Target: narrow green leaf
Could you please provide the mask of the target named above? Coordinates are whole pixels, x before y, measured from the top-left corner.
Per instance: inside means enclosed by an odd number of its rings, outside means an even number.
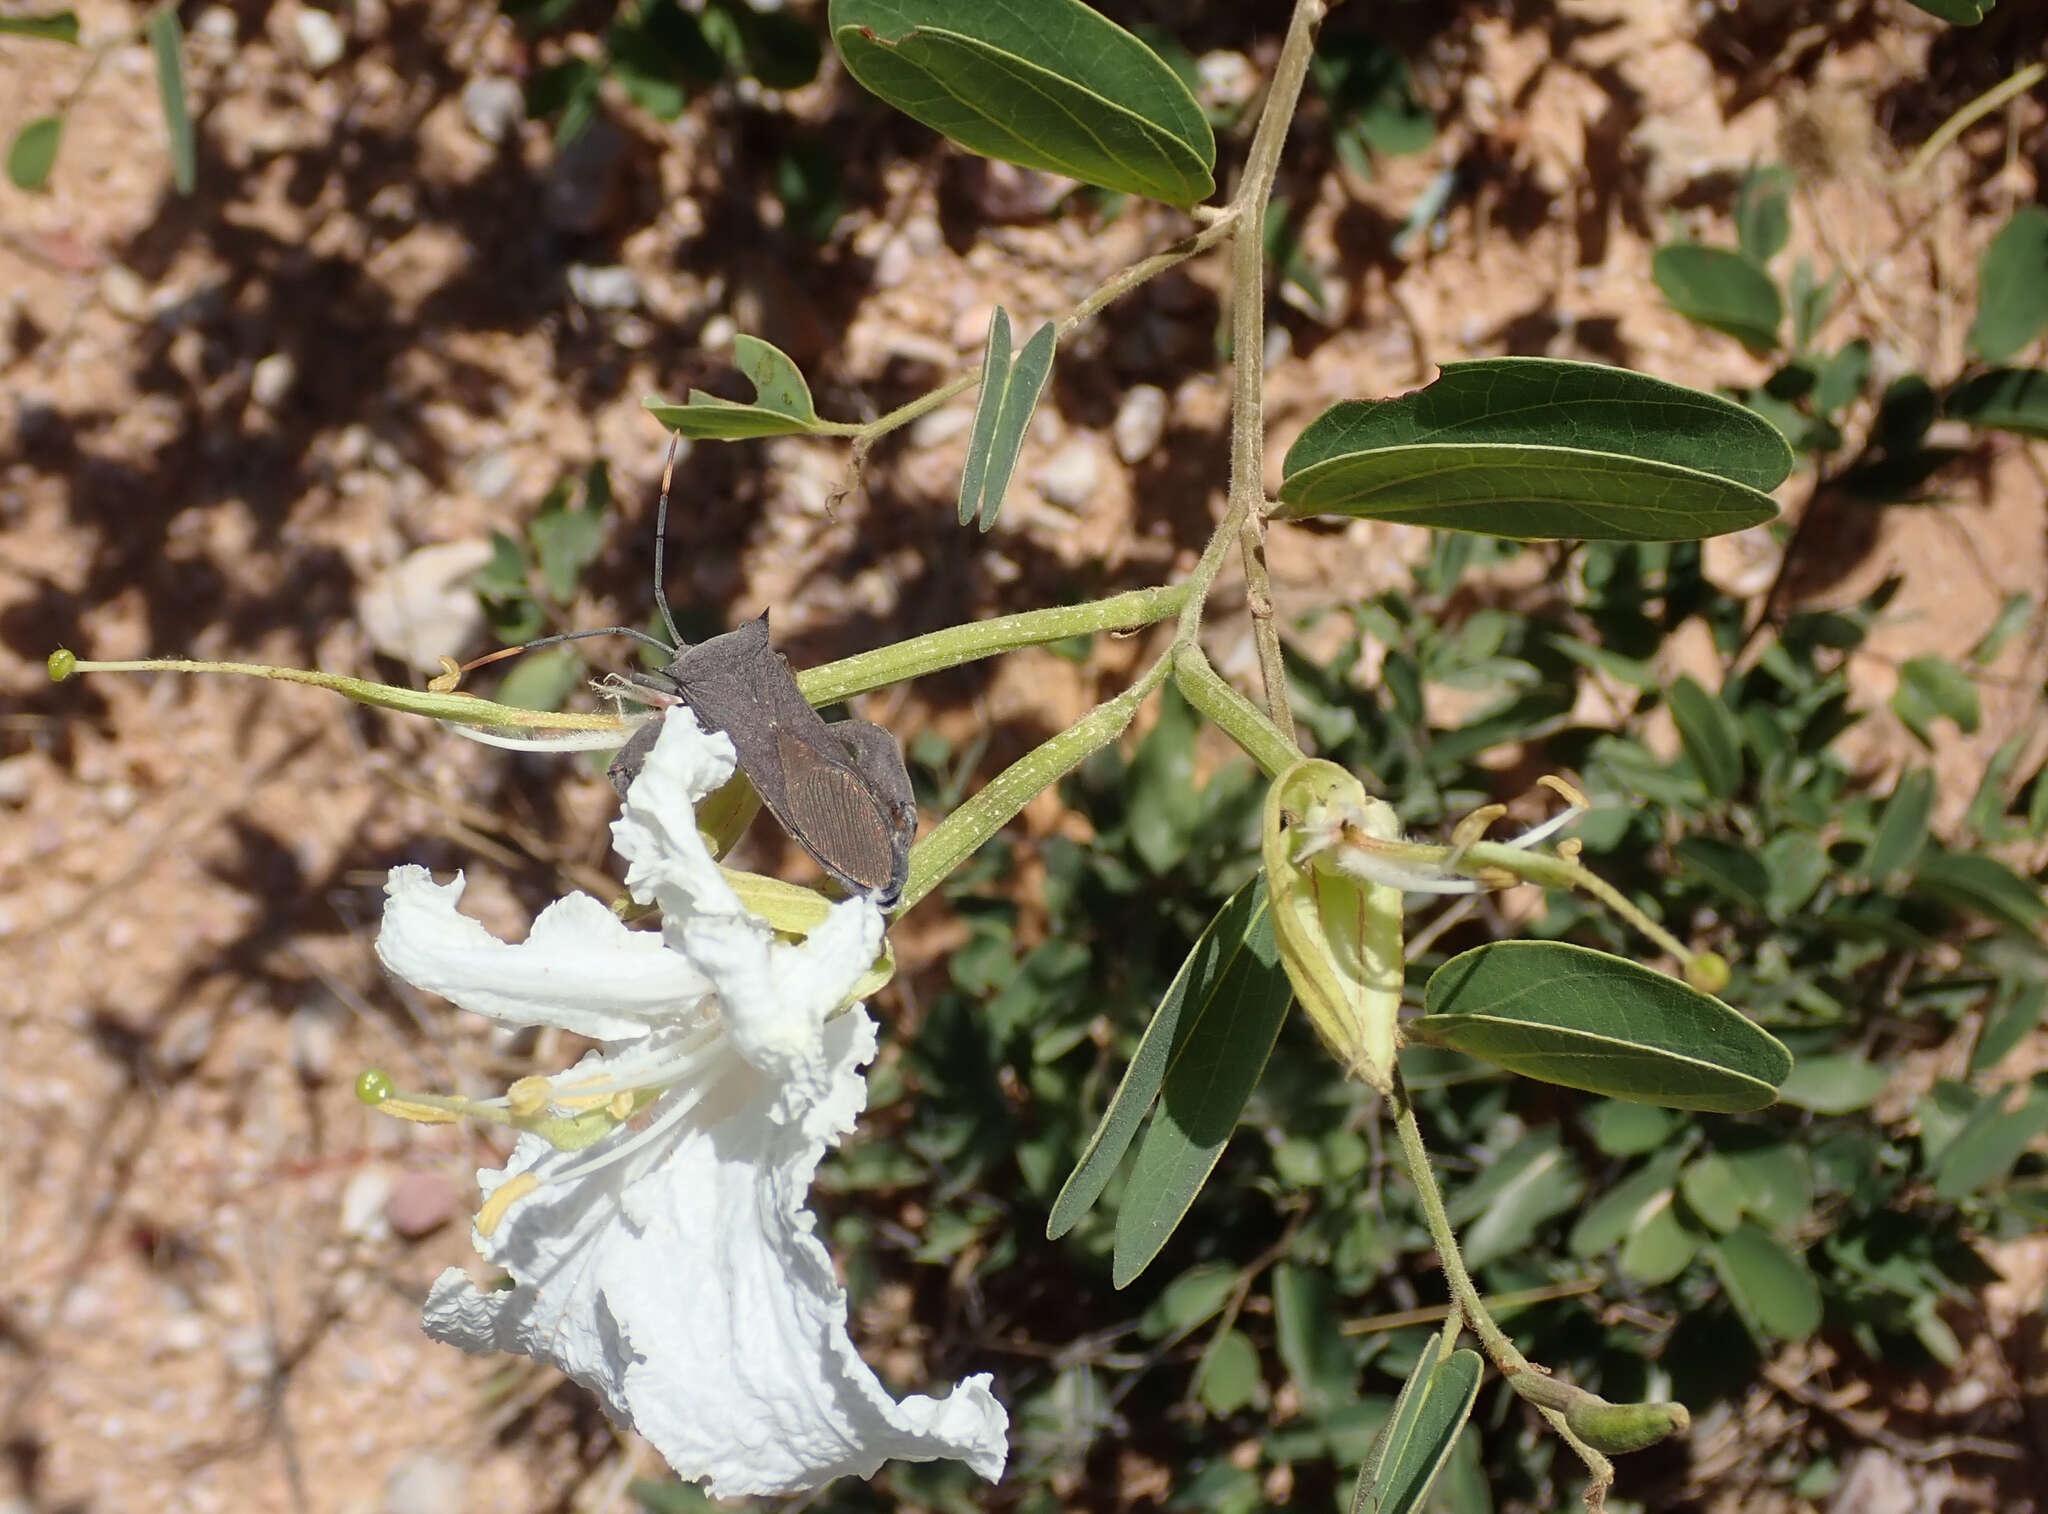
[[[2035,938],[2048,920],[2048,901],[2044,901],[2040,886],[2014,872],[2010,867],[1987,854],[1936,852],[1922,859],[1913,879],[1913,887],[1958,910],[2010,927],[2029,939]]]
[[[1255,878],[1252,913],[1223,970],[1186,1020],[1186,1035],[1176,1037],[1156,1104],[1134,1160],[1128,1187],[1117,1216],[1112,1262],[1112,1282],[1120,1289],[1140,1274],[1165,1244],[1213,1170],[1268,1059],[1292,997],[1292,987],[1281,963],[1261,880]]]
[[[1771,278],[1744,255],[1736,251],[1693,243],[1675,243],[1658,248],[1653,257],[1652,276],[1672,308],[1698,324],[1731,336],[1753,349],[1765,353],[1777,348],[1784,311],[1780,292]]]
[[[1475,1405],[1484,1361],[1472,1350],[1449,1351],[1441,1331],[1428,1342],[1397,1397],[1391,1417],[1362,1467],[1351,1514],[1415,1514],[1424,1504]]]
[[[569,695],[587,676],[585,665],[568,646],[557,646],[534,652],[519,659],[500,684],[496,699],[502,704],[536,710],[559,710]]]
[[[76,45],[79,34],[79,24],[75,11],[66,10],[36,15],[0,16],[0,35],[15,35]]]
[[[1306,1412],[1319,1417],[1341,1406],[1352,1397],[1356,1367],[1354,1351],[1340,1331],[1335,1286],[1326,1269],[1283,1262],[1274,1268],[1271,1283],[1276,1350],[1300,1392]]]
[[[1973,665],[1982,666],[1993,661],[2009,642],[2027,627],[2034,618],[2034,599],[2027,593],[2022,591],[2009,594],[2003,600],[1998,615],[1966,655]]]
[[[32,119],[16,133],[8,151],[7,169],[10,180],[20,189],[31,191],[42,189],[49,177],[61,142],[64,123],[62,116],[48,115]]]
[[[817,417],[809,387],[793,361],[773,345],[749,334],[734,337],[735,365],[757,390],[754,403],[731,402],[700,390],[691,390],[685,405],[677,405],[649,396],[642,404],[659,422],[691,439],[734,440],[819,432],[834,429]]]
[[[1741,727],[1722,699],[1710,693],[1688,675],[1681,675],[1669,690],[1668,697],[1682,743],[1710,794],[1723,800],[1732,797],[1740,787],[1742,775]]]
[[[1131,34],[1076,0],[982,0],[970,6],[951,0],[832,0],[828,16],[834,42],[853,78],[882,99],[971,151],[1187,208],[1213,192],[1214,138],[1198,104],[1171,67]]]
[[[1946,716],[1965,734],[1974,733],[1980,724],[1980,709],[1976,686],[1966,673],[1947,660],[1933,655],[1910,658],[1900,668],[1900,685],[1892,700],[1895,711],[1916,731],[1922,731],[1930,715]]]
[[[1934,1173],[1933,1189],[1937,1197],[1950,1202],[1959,1201],[2007,1178],[2023,1152],[2048,1128],[2048,1077],[2037,1077],[2015,1105],[2009,1089],[1989,1096],[1942,1152]]]
[[[1902,776],[1889,797],[1879,819],[1875,835],[1858,864],[1859,873],[1873,882],[1879,882],[1914,864],[1926,842],[1935,798],[1935,778],[1930,769],[1914,768]]]
[[[958,504],[961,525],[979,517],[979,528],[986,533],[994,523],[1026,438],[1027,428],[1048,381],[1054,354],[1057,327],[1049,321],[1040,326],[1011,360],[1011,325],[1006,311],[998,305],[992,320]]]
[[[1991,1069],[2041,1025],[2044,1008],[2048,1008],[2048,982],[2035,977],[2014,987],[2008,1000],[1988,1017],[1971,1057],[1970,1072],[1980,1074]]]
[[[1944,403],[1945,412],[1980,430],[2000,430],[2037,440],[2048,440],[2048,369],[1999,368],[1974,376],[1949,393]]]
[[[1740,1316],[1759,1334],[1789,1341],[1805,1340],[1821,1325],[1822,1312],[1819,1286],[1803,1257],[1791,1252],[1758,1226],[1746,1224],[1708,1246],[1710,1258]]]
[[[1455,1049],[1519,1074],[1615,1097],[1679,1108],[1736,1112],[1766,1107],[1791,1069],[1791,1056],[1775,1038],[1723,1003],[1649,968],[1588,948],[1552,942],[1506,941],[1474,948],[1450,960],[1428,981],[1425,1014],[1408,1026],[1415,1039]]]
[[[1468,1267],[1475,1270],[1524,1250],[1547,1221],[1575,1206],[1585,1191],[1585,1182],[1576,1161],[1563,1147],[1553,1126],[1525,1137],[1490,1163],[1480,1176],[1457,1193],[1450,1206],[1452,1223],[1466,1226],[1460,1243]]]
[[[1889,1084],[1889,1071],[1852,1052],[1802,1056],[1779,1090],[1780,1101],[1823,1114],[1841,1114],[1868,1107]]]
[[[1674,857],[1686,868],[1701,875],[1716,889],[1733,900],[1757,912],[1765,911],[1770,888],[1770,876],[1762,862],[1745,848],[1717,837],[1689,836],[1681,839],[1673,848]]]
[[[164,3],[151,11],[143,24],[154,56],[159,93],[164,117],[174,184],[180,194],[192,194],[196,180],[196,155],[193,123],[188,109],[182,54],[183,33],[174,4]]]
[[[2048,331],[2048,207],[2030,203],[2019,207],[1988,245],[1980,261],[1978,309],[1969,334],[1970,345],[1986,363],[2001,364]]]
[[[1238,996],[1260,973],[1257,936],[1262,930],[1270,941],[1269,908],[1262,874],[1241,887],[1211,920],[1166,991],[1081,1158],[1054,1203],[1047,1225],[1048,1238],[1056,1239],[1071,1229],[1100,1197],[1177,1060],[1205,1017],[1228,1013],[1221,1001]]]

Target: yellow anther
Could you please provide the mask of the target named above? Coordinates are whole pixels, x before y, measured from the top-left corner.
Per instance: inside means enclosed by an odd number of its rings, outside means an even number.
[[[508,1087],[506,1096],[508,1108],[515,1118],[526,1119],[544,1112],[554,1097],[554,1088],[551,1080],[543,1076],[528,1076],[517,1080]]]
[[[1553,775],[1543,775],[1537,779],[1538,786],[1546,788],[1559,795],[1567,804],[1580,809],[1588,809],[1592,808],[1589,800],[1582,792],[1563,778]]]
[[[635,1090],[623,1089],[613,1095],[609,1103],[609,1112],[612,1118],[623,1123],[635,1112],[637,1104],[637,1094]]]
[[[1583,852],[1583,842],[1580,838],[1572,837],[1559,841],[1555,848],[1556,854],[1565,861],[1574,863],[1578,862]]]
[[[460,664],[453,658],[443,653],[437,660],[442,669],[441,673],[429,681],[427,686],[429,691],[437,693],[445,693],[454,692],[458,687],[463,671]]]
[[[500,1185],[478,1212],[475,1224],[478,1233],[485,1237],[491,1236],[511,1206],[541,1186],[540,1180],[534,1173],[526,1172],[513,1177]]]
[[[391,1096],[374,1106],[378,1113],[417,1123],[433,1124],[456,1123],[461,1117],[453,1110]]]

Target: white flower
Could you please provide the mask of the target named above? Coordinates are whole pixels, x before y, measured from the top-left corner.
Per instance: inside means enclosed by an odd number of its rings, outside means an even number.
[[[661,905],[662,932],[631,931],[593,897],[573,894],[544,910],[521,945],[504,944],[457,910],[463,881],[438,886],[422,867],[394,868],[377,951],[398,976],[506,1025],[559,1025],[602,1044],[561,1077],[525,1080],[492,1105],[523,1130],[507,1167],[479,1175],[488,1198],[476,1230],[480,1251],[511,1276],[512,1287],[480,1290],[457,1268],[442,1274],[425,1305],[426,1331],[469,1352],[512,1351],[550,1362],[599,1396],[614,1420],[649,1439],[679,1475],[722,1497],[800,1492],[842,1475],[871,1475],[886,1459],[958,1458],[992,1481],[1005,1464],[1007,1417],[981,1374],[942,1398],[891,1399],[847,1335],[846,1297],[804,1202],[823,1149],[851,1129],[867,1095],[860,1069],[875,1053],[876,1027],[860,1005],[835,1014],[876,956],[882,917],[865,898],[840,902],[800,945],[787,944],[742,906],[697,835],[692,806],[731,776],[732,745],[675,708],[613,828],[634,898]]]

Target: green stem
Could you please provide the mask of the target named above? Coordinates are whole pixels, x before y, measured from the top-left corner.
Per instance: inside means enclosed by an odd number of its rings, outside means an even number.
[[[1053,737],[1000,773],[952,813],[914,847],[899,912],[907,912],[1043,792],[1087,758],[1122,735],[1149,694],[1164,680],[1173,662],[1170,656],[1161,656],[1129,690],[1100,705],[1066,731]]]
[[[1041,645],[1080,635],[1137,630],[1173,615],[1182,605],[1188,586],[1180,584],[1126,592],[1083,604],[1031,611],[960,625],[802,671],[796,678],[806,700],[814,705],[829,704],[857,694],[1027,646]]]
[[[1057,337],[1062,341],[1103,307],[1162,272],[1205,251],[1229,235],[1235,220],[1234,209],[1225,211],[1192,236],[1113,275],[1058,322]],[[869,422],[836,431],[857,436],[865,447],[881,436],[915,420],[980,382],[978,370],[961,374],[949,382]]]
[[[1397,1066],[1393,1074],[1392,1102],[1397,1139],[1454,1304],[1467,1320],[1488,1356],[1513,1386],[1524,1374],[1545,1375],[1525,1357],[1494,1321],[1470,1276],[1448,1217],[1416,1116],[1413,1104]],[[1579,1456],[1593,1476],[1585,1497],[1589,1509],[1598,1510],[1613,1479],[1612,1462],[1572,1431],[1560,1410],[1537,1404],[1536,1409]]]
[[[1268,776],[1276,778],[1303,759],[1303,754],[1290,735],[1283,731],[1256,704],[1222,678],[1199,648],[1192,644],[1177,644],[1174,653],[1175,682],[1192,706],[1206,716],[1258,762]]]

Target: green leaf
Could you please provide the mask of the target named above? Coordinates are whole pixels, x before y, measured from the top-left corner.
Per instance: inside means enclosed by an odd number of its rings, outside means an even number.
[[[1666,1149],[1594,1200],[1584,1211],[1567,1238],[1567,1249],[1572,1256],[1585,1260],[1620,1243],[1649,1220],[1654,1208],[1667,1202],[1684,1156],[1683,1147]]]
[[[48,115],[32,119],[16,133],[8,151],[7,169],[10,180],[20,189],[30,191],[40,190],[49,179],[60,144],[64,125],[62,116]]]
[[[1681,839],[1673,849],[1674,856],[1683,866],[1699,874],[1721,893],[1756,912],[1764,913],[1770,888],[1770,876],[1762,862],[1744,847],[1722,839],[1704,836],[1689,836]]]
[[[163,3],[149,13],[143,25],[154,56],[159,94],[164,116],[174,185],[180,194],[192,194],[196,180],[196,166],[194,130],[187,103],[182,54],[183,33],[174,4]]]
[[[818,419],[807,383],[794,362],[770,342],[742,333],[734,338],[735,365],[757,391],[753,403],[729,401],[700,390],[691,390],[686,404],[680,406],[649,396],[642,405],[663,424],[691,439],[734,440],[820,432],[835,429]]]
[[[1790,1142],[1775,1142],[1752,1147],[1726,1150],[1721,1155],[1743,1188],[1746,1212],[1774,1229],[1788,1229],[1803,1223],[1813,1204],[1814,1184],[1811,1166],[1805,1152]]]
[[[973,152],[1188,208],[1213,193],[1214,136],[1193,96],[1168,64],[1127,31],[1073,0],[831,0],[829,23],[835,44],[853,78],[882,99]]]
[[[1732,401],[1603,365],[1505,357],[1446,364],[1440,379],[1422,390],[1385,400],[1340,402],[1310,424],[1286,455],[1278,519],[1341,513],[1517,538],[1572,537],[1647,540],[1685,539],[1735,530],[1772,518],[1776,508],[1764,493],[1788,475],[1794,455],[1771,423]]]
[[[1803,1258],[1785,1248],[1764,1230],[1750,1223],[1709,1244],[1708,1254],[1737,1312],[1756,1333],[1790,1341],[1804,1340],[1817,1330],[1823,1317],[1818,1283]]]
[[[1619,1100],[1603,1100],[1588,1106],[1585,1114],[1595,1146],[1605,1154],[1613,1156],[1640,1155],[1662,1146],[1679,1122],[1676,1114],[1658,1107]]]
[[[1892,710],[1923,742],[1931,743],[1932,719],[1942,716],[1949,718],[1963,733],[1975,733],[1981,720],[1977,689],[1967,674],[1945,659],[1933,656],[1910,657],[1900,668],[1899,684],[1891,700]]]
[[[1259,1399],[1263,1383],[1259,1353],[1249,1337],[1234,1328],[1219,1333],[1205,1350],[1196,1371],[1194,1388],[1204,1407],[1213,1415],[1228,1415],[1253,1404]]]
[[[1237,1288],[1241,1275],[1238,1269],[1226,1263],[1199,1263],[1170,1282],[1140,1322],[1140,1329],[1151,1339],[1183,1336],[1215,1316]]]
[[[1006,310],[997,305],[989,329],[981,381],[958,501],[960,525],[978,519],[983,533],[992,528],[1025,440],[1027,428],[1048,380],[1054,356],[1056,326],[1049,321],[1039,327],[1012,360],[1010,319]]]
[[[1802,1056],[1778,1092],[1781,1102],[1825,1114],[1841,1114],[1868,1107],[1889,1084],[1890,1075],[1887,1070],[1852,1052]]]
[[[1468,1226],[1460,1240],[1467,1267],[1477,1269],[1526,1249],[1545,1222],[1575,1206],[1586,1186],[1575,1159],[1563,1147],[1553,1126],[1524,1137],[1488,1164],[1479,1177],[1456,1193],[1449,1207],[1452,1223]]]
[[[1674,1204],[1672,1191],[1666,1189],[1644,1211],[1641,1218],[1622,1243],[1616,1264],[1623,1275],[1639,1283],[1655,1286],[1673,1281],[1690,1265],[1701,1244],[1702,1236],[1681,1219]]]
[[[1652,969],[1588,948],[1552,942],[1506,941],[1474,948],[1450,960],[1428,981],[1425,1014],[1409,1025],[1413,1037],[1458,1050],[1515,1073],[1615,1097],[1679,1108],[1734,1112],[1766,1107],[1791,1069],[1791,1056],[1776,1039],[1726,1005]]]
[[[2022,205],[1993,238],[1980,260],[1978,309],[1969,333],[1970,346],[1986,363],[2001,364],[2048,331],[2048,208],[2035,204]]]
[[[1935,798],[1935,780],[1931,770],[1916,767],[1900,777],[1879,818],[1876,833],[1858,864],[1860,875],[1877,883],[1914,864],[1926,842]]]
[[[1719,1153],[1710,1152],[1689,1163],[1681,1176],[1679,1191],[1694,1213],[1717,1232],[1732,1231],[1741,1222],[1746,1204],[1746,1192],[1734,1167]]]
[[[1669,690],[1668,697],[1684,748],[1710,794],[1724,800],[1733,796],[1740,786],[1742,775],[1741,727],[1722,699],[1710,693],[1689,676],[1681,675]]]
[[[498,703],[534,710],[559,710],[569,695],[586,677],[585,665],[569,647],[558,646],[540,650],[521,658],[501,682],[497,696]]]
[[[2048,1129],[2048,1080],[2038,1076],[2015,1105],[2009,1088],[1987,1097],[1941,1154],[1934,1173],[1933,1187],[1936,1197],[1954,1203],[2006,1179],[2026,1148]]]
[[[1999,368],[1975,376],[1948,393],[1944,404],[1945,412],[1980,430],[2000,430],[2037,440],[2048,440],[2048,370]]]
[[[1982,1034],[1972,1052],[1970,1067],[1971,1074],[1980,1074],[1993,1067],[2041,1025],[2044,1008],[2048,1008],[2048,983],[2038,978],[2014,986],[2008,1001],[1987,1018]]]
[[[1674,310],[1698,324],[1734,337],[1755,351],[1768,352],[1777,348],[1784,311],[1782,299],[1774,280],[1741,252],[1683,241],[1658,248],[1653,257],[1653,278]]]
[[[0,35],[15,35],[76,45],[79,34],[79,23],[75,12],[67,10],[36,15],[0,16]]]
[[[690,81],[708,85],[723,72],[723,59],[704,37],[700,21],[671,0],[660,0],[642,7],[628,19],[615,20],[605,32],[606,68],[638,106],[665,122],[678,119],[688,101]]]
[[[1910,2],[1929,14],[1958,25],[1974,25],[1980,23],[1995,6],[1997,0],[1910,0]]]
[[[1352,1396],[1356,1369],[1355,1354],[1338,1327],[1338,1303],[1334,1283],[1325,1269],[1283,1262],[1274,1268],[1271,1285],[1276,1350],[1299,1390],[1307,1413],[1319,1417],[1346,1403]]]
[[[1966,655],[1973,665],[1982,666],[1995,660],[1999,653],[2016,635],[2025,630],[2034,617],[2034,600],[2025,591],[2009,593],[2003,600],[1998,615]]]
[[[1180,1014],[1158,1098],[1135,1157],[1127,1190],[1117,1216],[1112,1262],[1112,1281],[1120,1289],[1140,1274],[1167,1241],[1213,1170],[1267,1061],[1293,995],[1281,962],[1261,879],[1255,879],[1234,898],[1251,894],[1241,936],[1221,931],[1209,960],[1195,969],[1194,1014]],[[1200,954],[1210,933],[1195,948]]]
[[[1370,33],[1324,29],[1311,60],[1311,77],[1328,103],[1338,153],[1360,176],[1371,177],[1371,154],[1409,155],[1427,150],[1437,135],[1435,115],[1416,98],[1408,63],[1399,50]]]
[[[1746,174],[1739,189],[1734,214],[1742,254],[1761,269],[1783,249],[1789,240],[1791,228],[1789,197],[1795,181],[1791,173],[1781,165],[1755,167]]]
[[[1820,366],[1812,396],[1813,407],[1822,416],[1831,416],[1860,396],[1870,368],[1871,348],[1865,340],[1857,339],[1846,344]]]
[[[1482,1358],[1471,1350],[1446,1351],[1449,1344],[1440,1332],[1427,1343],[1400,1392],[1388,1422],[1362,1467],[1351,1514],[1414,1514],[1423,1507],[1474,1406],[1483,1369]]]
[[[570,509],[565,488],[534,519],[530,531],[545,586],[557,604],[566,604],[576,593],[583,572],[603,548],[606,510],[610,500],[609,478],[603,462],[593,462],[586,473],[583,506]]]
[[[1957,910],[2003,924],[2031,939],[2048,920],[2048,902],[2044,902],[2041,888],[1996,859],[1984,854],[1936,852],[1923,859],[1913,879],[1914,888]]]

